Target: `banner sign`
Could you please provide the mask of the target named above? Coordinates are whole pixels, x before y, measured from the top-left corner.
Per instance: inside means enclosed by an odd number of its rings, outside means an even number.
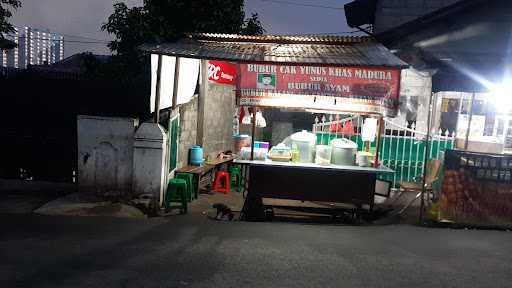
[[[237,85],[237,93],[241,106],[256,106],[317,109],[361,113],[378,113],[390,118],[396,116],[398,109],[400,74],[400,69],[356,67],[306,66],[295,66],[260,64],[240,64],[240,75]]]
[[[208,61],[208,80],[218,83],[223,84],[235,85],[237,70],[236,65],[228,62],[216,61]]]

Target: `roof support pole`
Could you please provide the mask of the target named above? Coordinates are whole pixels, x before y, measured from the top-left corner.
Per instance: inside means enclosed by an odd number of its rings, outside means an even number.
[[[198,101],[198,112],[197,127],[196,144],[204,148],[204,120],[205,114],[206,108],[205,110],[206,95],[208,91],[208,60],[201,59],[200,80],[200,87]]]
[[[180,57],[176,57],[175,63],[174,80],[173,90],[172,101],[172,110],[175,110],[177,105],[178,87],[179,83],[179,79],[180,75],[179,76],[180,66]]]
[[[254,149],[255,143],[256,125],[256,107],[252,107],[252,123],[251,142],[251,160],[254,160]]]
[[[159,123],[160,111],[160,99],[161,81],[162,61],[162,57],[164,57],[160,54],[158,54],[157,76],[156,82],[156,86],[154,114],[154,123]]]
[[[432,109],[433,111],[432,99],[435,93],[431,93],[429,99],[428,105],[427,130],[426,138],[425,143],[425,149],[423,165],[423,171],[421,197],[419,216],[419,224],[422,225],[423,223],[423,217],[425,206],[424,196],[427,192],[427,185],[426,180],[427,172],[430,150],[430,142],[432,126]]]
[[[473,108],[475,100],[475,94],[477,94],[473,91],[471,98],[471,100],[469,110],[469,116],[466,134],[464,146],[464,150],[467,151],[469,142],[469,137],[471,128],[471,124],[473,115]]]
[[[377,136],[376,148],[375,153],[374,167],[377,168],[380,166],[379,159],[379,151],[381,146],[382,136],[384,125],[384,121],[382,116],[381,115],[378,119]]]

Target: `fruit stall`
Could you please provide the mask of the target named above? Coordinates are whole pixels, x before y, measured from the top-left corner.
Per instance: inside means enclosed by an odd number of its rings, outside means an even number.
[[[442,221],[447,221],[459,224],[495,227],[512,227],[512,155],[483,153],[449,150],[445,153],[445,167],[440,200],[440,217]]]

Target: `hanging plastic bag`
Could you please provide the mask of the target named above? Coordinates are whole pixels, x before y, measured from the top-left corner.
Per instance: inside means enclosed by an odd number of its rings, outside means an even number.
[[[261,111],[257,111],[256,114],[256,126],[260,128],[262,128],[266,127],[266,121]]]
[[[243,107],[243,113],[242,120],[242,124],[248,124],[248,125],[252,123],[251,118],[251,114],[248,107]]]

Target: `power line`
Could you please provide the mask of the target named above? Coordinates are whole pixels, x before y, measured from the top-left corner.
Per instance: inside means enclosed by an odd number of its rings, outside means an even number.
[[[262,2],[269,2],[278,3],[295,6],[309,7],[318,8],[328,9],[337,10],[344,10],[344,8],[342,7],[338,7],[322,5],[315,4],[309,3],[298,3],[290,1],[280,0],[259,0]]]

